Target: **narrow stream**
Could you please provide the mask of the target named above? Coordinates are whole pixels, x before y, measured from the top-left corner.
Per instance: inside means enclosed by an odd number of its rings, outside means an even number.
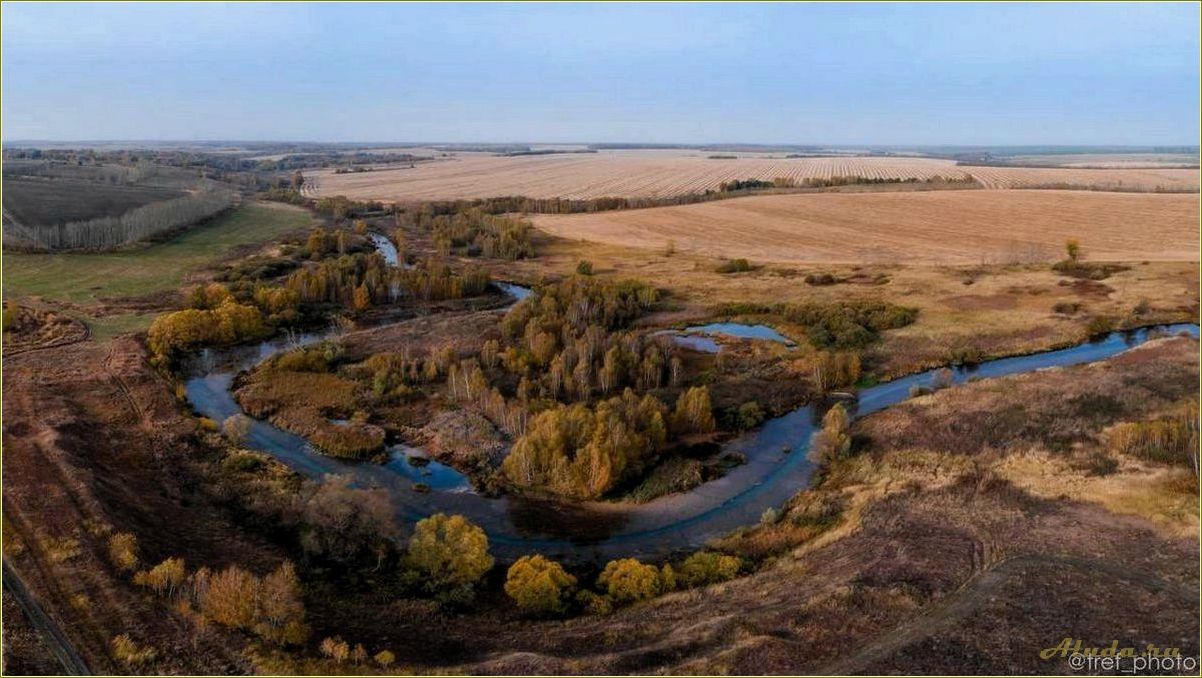
[[[320,454],[303,438],[261,421],[254,421],[245,443],[249,448],[267,452],[297,472],[312,478],[334,473],[351,475],[360,485],[386,488],[401,518],[410,522],[440,511],[463,514],[487,530],[494,552],[506,559],[534,551],[570,561],[602,561],[622,555],[653,559],[695,548],[738,527],[755,523],[766,508],[779,506],[807,485],[813,467],[806,457],[811,438],[825,408],[809,404],[766,422],[762,427],[724,444],[724,451],[741,451],[749,461],[690,492],[670,495],[639,505],[592,502],[569,504],[513,496],[487,497],[475,493],[461,473],[433,461],[424,467],[411,464],[406,457],[422,452],[396,445],[387,464],[342,461]],[[235,374],[282,350],[319,340],[318,335],[305,335],[289,341],[276,339],[256,346],[204,351],[196,358],[195,375],[186,382],[187,398],[197,412],[218,422],[241,411],[229,389]],[[995,360],[953,371],[956,384],[971,377],[990,378],[1101,360],[1145,342],[1154,331],[1198,335],[1198,325],[1178,324],[1109,334],[1102,339],[1059,350]],[[909,398],[910,387],[931,385],[936,369],[861,390],[852,410],[854,417],[872,413]]]
[[[401,261],[398,250],[390,238],[378,232],[370,231],[367,235],[372,241],[377,250],[384,258],[386,263],[391,266],[401,266],[402,268],[409,269],[413,267],[411,264]]]
[[[438,512],[460,513],[487,530],[493,552],[505,560],[535,551],[565,561],[603,561],[622,556],[656,559],[698,547],[739,527],[757,522],[765,509],[779,506],[807,485],[813,468],[807,457],[811,436],[826,409],[821,405],[807,405],[767,421],[764,425],[724,444],[722,452],[740,451],[748,462],[691,491],[665,496],[639,505],[600,502],[565,503],[514,496],[487,497],[476,493],[462,473],[434,461],[412,463],[409,457],[424,457],[421,450],[400,445],[392,446],[388,463],[345,461],[322,455],[304,438],[254,419],[244,446],[268,453],[301,475],[316,479],[328,474],[350,475],[358,485],[386,488],[401,520],[414,521]],[[305,334],[254,345],[202,350],[185,365],[187,399],[199,414],[218,422],[242,411],[229,390],[235,375],[278,352],[322,340],[323,334]],[[1186,333],[1197,338],[1200,329],[1194,324],[1177,324],[1108,334],[1102,339],[1059,350],[995,360],[953,371],[956,384],[971,377],[990,378],[1101,360],[1143,343],[1155,332]],[[912,386],[930,386],[938,370],[931,370],[863,389],[851,407],[853,416],[863,416],[907,399]],[[508,283],[493,283],[517,300],[531,293],[529,289]]]

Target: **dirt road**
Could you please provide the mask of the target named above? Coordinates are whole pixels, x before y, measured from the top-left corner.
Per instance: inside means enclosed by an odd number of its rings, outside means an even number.
[[[7,560],[3,560],[3,586],[7,593],[13,597],[31,624],[41,635],[44,641],[61,665],[65,675],[92,675],[87,665],[72,645],[66,635],[52,618],[46,614],[16,571]]]

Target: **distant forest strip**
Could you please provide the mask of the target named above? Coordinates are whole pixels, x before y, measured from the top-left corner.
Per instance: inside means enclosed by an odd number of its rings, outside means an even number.
[[[577,154],[595,154],[599,152],[594,149],[540,149],[538,150],[524,150],[504,152],[497,154],[506,157],[535,156],[544,155]]]
[[[10,244],[43,250],[60,250],[69,249],[102,250],[115,248],[184,228],[209,218],[233,206],[237,199],[237,194],[231,191],[207,191],[137,207],[121,215],[38,227],[31,227],[6,218],[4,225],[5,234],[12,238]]]
[[[693,204],[763,194],[818,192],[829,188],[858,185],[902,184],[920,186],[945,186],[969,188],[980,188],[979,184],[970,176],[963,178],[932,177],[928,179],[875,178],[858,176],[809,177],[802,181],[785,178],[769,180],[749,179],[728,181],[721,184],[717,190],[663,197],[603,197],[588,199],[549,198],[542,199],[517,196],[455,201],[434,201],[430,204],[436,213],[459,211],[465,207],[474,207],[490,214],[511,213],[563,214],[587,213]]]
[[[806,179],[798,181],[789,178],[732,180],[721,184],[717,190],[663,197],[602,197],[587,199],[549,198],[532,198],[524,196],[507,196],[471,199],[420,201],[390,204],[382,201],[359,201],[340,196],[333,196],[312,200],[295,190],[278,188],[260,193],[257,197],[267,200],[309,205],[321,213],[338,219],[360,217],[385,212],[427,211],[435,216],[454,214],[474,208],[491,215],[514,213],[549,214],[575,214],[683,205],[764,194],[812,193],[843,186],[878,185],[905,185],[934,188],[983,188],[970,174],[963,177],[897,178],[866,177],[857,175]]]
[[[1197,163],[1170,163],[1157,163],[1135,164],[1119,166],[1100,164],[1075,164],[1068,166],[1061,163],[1043,163],[1027,161],[1016,161],[1005,159],[961,159],[956,161],[956,166],[969,167],[1040,169],[1054,169],[1103,170],[1120,171],[1137,169],[1150,170],[1179,169],[1191,169],[1198,170],[1201,166]]]
[[[1158,185],[1150,187],[1133,185],[1111,184],[1087,184],[1071,182],[1046,182],[1013,187],[1016,190],[1058,190],[1091,191],[1121,193],[1153,193],[1176,194],[1196,194],[1199,190],[1197,186],[1172,186]]]

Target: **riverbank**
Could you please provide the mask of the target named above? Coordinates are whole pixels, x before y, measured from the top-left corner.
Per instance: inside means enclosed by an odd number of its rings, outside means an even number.
[[[815,405],[801,407],[725,444],[723,450],[743,452],[748,462],[692,491],[664,496],[639,505],[587,502],[573,504],[508,495],[494,498],[468,492],[415,491],[413,481],[382,466],[336,460],[314,452],[304,439],[257,420],[246,437],[246,446],[268,453],[297,472],[312,478],[332,473],[350,475],[362,484],[385,488],[398,515],[413,521],[440,511],[461,514],[485,529],[496,551],[507,558],[534,551],[572,562],[599,562],[621,556],[658,560],[672,554],[692,550],[738,527],[756,523],[765,510],[778,507],[804,487],[814,466],[806,457],[811,436],[824,408]],[[1147,329],[1117,334],[1066,349],[1002,359],[956,370],[954,380],[995,377],[1101,360],[1147,341],[1151,332]],[[241,411],[229,390],[232,372],[209,372],[186,381],[188,401],[198,413],[218,422]],[[912,388],[928,386],[936,379],[936,371],[927,371],[861,390],[852,410],[862,416],[908,399]],[[253,351],[258,362],[284,348],[284,344],[266,342]],[[1198,336],[1196,324],[1164,327],[1167,333],[1182,331]],[[216,359],[217,364],[231,365],[231,360]]]

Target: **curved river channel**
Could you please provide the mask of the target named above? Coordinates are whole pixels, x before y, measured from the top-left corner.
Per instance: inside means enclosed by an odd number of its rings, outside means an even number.
[[[818,403],[796,409],[724,444],[722,450],[745,453],[748,462],[686,493],[672,494],[641,504],[595,502],[565,503],[508,495],[489,497],[476,493],[463,475],[434,461],[417,467],[407,459],[423,452],[400,444],[390,448],[390,458],[385,464],[341,460],[322,455],[306,439],[259,420],[254,421],[243,445],[269,454],[298,473],[315,479],[331,473],[351,476],[358,485],[385,488],[402,521],[412,522],[438,512],[462,514],[486,530],[493,553],[505,560],[536,552],[565,561],[604,561],[617,557],[656,559],[703,546],[708,541],[742,526],[756,523],[765,509],[779,506],[807,485],[813,468],[807,457],[811,436],[826,409]],[[186,396],[197,413],[219,422],[242,411],[229,390],[235,375],[278,352],[323,339],[323,335],[313,334],[267,341],[257,345],[203,350],[187,366]],[[956,384],[973,377],[988,378],[1102,360],[1147,341],[1153,331],[1199,335],[1198,325],[1176,324],[1109,334],[1101,339],[1068,348],[995,360],[953,371]],[[930,385],[935,369],[863,389],[848,409],[855,417],[870,414],[907,399],[912,386]],[[505,283],[496,285],[519,301],[530,290]],[[414,490],[416,483],[423,484],[429,491]],[[397,262],[394,248],[389,261]]]

